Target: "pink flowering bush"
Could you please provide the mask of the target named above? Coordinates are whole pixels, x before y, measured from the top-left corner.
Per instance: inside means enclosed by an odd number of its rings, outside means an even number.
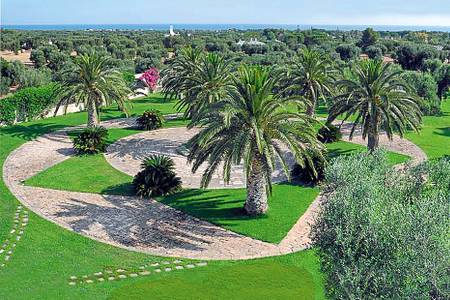
[[[158,81],[160,77],[159,72],[157,68],[150,68],[142,74],[139,78],[139,80],[141,80],[152,92],[156,90],[157,82]]]

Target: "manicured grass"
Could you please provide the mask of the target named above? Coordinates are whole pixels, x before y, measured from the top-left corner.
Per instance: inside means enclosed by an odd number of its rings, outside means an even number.
[[[363,152],[367,151],[367,147],[360,145],[344,141],[340,141],[338,142],[327,144],[328,155],[331,159],[340,155],[347,155],[351,153],[359,152]],[[398,164],[406,162],[410,160],[409,156],[403,154],[390,151],[386,151],[388,162],[392,165]]]
[[[103,244],[66,230],[30,212],[30,220],[22,239],[18,244],[12,257],[6,266],[0,269],[0,299],[108,299],[116,289],[115,298],[127,297],[128,292],[147,293],[135,285],[149,286],[156,281],[160,287],[158,291],[169,299],[184,296],[186,283],[195,282],[201,287],[199,280],[210,277],[217,279],[219,274],[226,268],[229,275],[233,273],[236,278],[225,277],[231,282],[222,281],[222,286],[216,285],[216,290],[206,290],[199,299],[212,299],[217,295],[234,295],[230,289],[246,289],[252,286],[246,279],[239,283],[239,278],[248,278],[247,273],[253,269],[264,270],[276,270],[269,265],[279,265],[285,272],[261,273],[257,280],[267,285],[285,282],[284,289],[295,290],[300,286],[313,287],[314,299],[324,299],[324,287],[318,259],[312,250],[304,251],[290,255],[249,261],[230,262],[212,261],[204,269],[180,271],[125,280],[72,287],[68,285],[68,278],[73,275],[78,276],[100,271],[109,266],[114,268],[136,266],[153,261],[160,261],[161,258],[125,250]],[[64,127],[84,124],[86,120],[86,113],[77,113],[18,125],[0,129],[0,165],[2,166],[8,154],[20,145],[41,135]],[[0,241],[4,241],[12,227],[13,215],[18,202],[5,186],[0,175]],[[285,295],[274,289],[273,291],[267,290],[265,296],[271,299],[286,299]],[[109,110],[102,114],[102,120],[123,116],[120,112]],[[134,109],[154,108],[150,98],[148,103]],[[150,297],[157,297],[154,293],[150,293]],[[178,284],[172,283],[176,277]],[[143,295],[148,300],[149,294]],[[298,276],[299,272],[305,276]],[[291,277],[290,272],[295,272]],[[167,289],[162,289],[165,284]]]
[[[421,131],[418,134],[411,132],[406,135],[406,138],[417,145],[427,154],[428,158],[438,158],[446,155],[450,155],[450,98],[443,102],[441,107],[443,112],[443,116],[427,116],[423,117],[423,122]]]
[[[114,291],[111,295],[111,299],[210,299],[242,299],[255,300],[267,298],[272,299],[322,299],[323,295],[317,292],[315,279],[308,270],[304,267],[305,263],[319,266],[311,251],[305,251],[294,255],[286,256],[280,260],[266,259],[255,261],[249,261],[241,264],[225,265],[217,268],[213,271],[203,269],[188,276],[184,276],[180,273],[172,277],[170,281],[164,280],[157,280],[150,282],[142,282],[130,284]],[[267,280],[268,276],[272,276],[272,280]]]
[[[298,219],[306,210],[319,193],[319,188],[305,187],[296,185],[284,184],[277,184],[273,186],[273,192],[269,199],[269,205],[270,209],[266,215],[261,217],[250,217],[245,214],[243,207],[246,197],[246,189],[233,189],[201,190],[197,189],[187,190],[168,197],[159,199],[161,202],[194,216],[208,221],[233,231],[262,240],[274,243],[280,242]]]

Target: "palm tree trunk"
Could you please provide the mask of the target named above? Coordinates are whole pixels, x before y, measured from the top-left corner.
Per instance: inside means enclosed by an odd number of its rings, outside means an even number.
[[[98,117],[97,110],[95,106],[94,101],[90,100],[92,101],[88,101],[87,105],[88,121],[87,126],[88,128],[92,128],[96,126],[99,122]]]
[[[371,152],[378,148],[379,144],[379,128],[378,121],[376,120],[374,120],[370,126],[368,130],[368,148],[369,152]]]
[[[252,169],[247,179],[247,198],[245,203],[244,208],[247,214],[252,215],[258,215],[266,213],[268,209],[268,205],[266,189],[266,184],[265,175],[263,169],[263,164],[259,155],[253,159],[252,164]]]

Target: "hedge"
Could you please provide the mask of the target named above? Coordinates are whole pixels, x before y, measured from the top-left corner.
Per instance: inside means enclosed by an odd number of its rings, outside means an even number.
[[[41,117],[52,107],[56,104],[56,98],[55,94],[57,85],[53,83],[44,86],[25,88],[20,90],[11,96],[0,100],[0,123],[12,124],[16,122],[27,121]]]

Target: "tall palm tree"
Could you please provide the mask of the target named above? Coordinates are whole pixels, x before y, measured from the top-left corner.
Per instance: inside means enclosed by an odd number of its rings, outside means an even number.
[[[64,76],[65,80],[60,87],[59,92],[60,100],[56,108],[55,115],[58,110],[62,105],[66,111],[69,104],[75,102],[77,105],[83,103],[88,115],[87,125],[90,129],[99,123],[99,108],[103,105],[108,105],[114,102],[118,104],[119,109],[127,114],[125,103],[127,96],[131,91],[125,82],[121,73],[117,70],[111,67],[110,57],[96,52],[90,52],[79,56],[75,59],[73,68],[66,70]]]
[[[337,82],[337,86],[341,89],[342,93],[335,97],[334,103],[331,108],[329,120],[333,120],[340,115],[346,113],[344,121],[353,115],[357,115],[350,134],[351,138],[358,124],[361,123],[363,139],[368,138],[368,148],[371,152],[378,147],[380,131],[383,130],[387,133],[388,138],[392,140],[394,132],[398,133],[402,138],[405,131],[410,128],[418,132],[421,121],[421,113],[418,104],[419,100],[412,90],[403,80],[401,76],[401,71],[395,71],[389,64],[385,64],[380,60],[367,60],[358,62],[352,69],[350,77],[355,79],[345,79]]]
[[[285,91],[289,94],[294,94],[303,96],[308,100],[306,112],[309,116],[313,116],[316,108],[319,97],[323,97],[327,94],[331,94],[333,84],[334,80],[332,67],[327,57],[321,54],[320,52],[307,48],[301,51],[299,58],[295,62],[291,69],[287,73],[287,87]]]
[[[322,144],[316,140],[316,132],[313,127],[314,119],[300,112],[289,112],[287,105],[302,105],[303,101],[298,97],[285,98],[278,94],[273,94],[274,87],[279,83],[279,79],[272,70],[258,66],[249,66],[243,65],[233,77],[233,87],[225,97],[210,105],[192,120],[190,127],[199,126],[202,130],[187,143],[190,149],[188,160],[193,163],[192,171],[195,172],[203,162],[209,163],[202,177],[202,187],[207,187],[213,174],[219,166],[223,166],[223,174],[225,181],[229,183],[231,166],[243,163],[246,174],[247,186],[247,197],[244,208],[249,215],[256,215],[265,213],[268,208],[267,196],[271,191],[271,175],[275,165],[275,161],[279,160],[285,172],[289,178],[289,167],[280,147],[283,143],[289,148],[298,163],[304,167],[306,161],[312,165],[312,157],[315,153],[321,156]]]
[[[184,48],[181,52],[170,64],[167,68],[162,71],[162,91],[167,98],[180,98],[178,105],[178,110],[184,110],[187,117],[192,117],[209,104],[215,102],[224,97],[230,86],[231,81],[229,64],[221,55],[214,53],[205,54],[201,50],[190,48]]]

